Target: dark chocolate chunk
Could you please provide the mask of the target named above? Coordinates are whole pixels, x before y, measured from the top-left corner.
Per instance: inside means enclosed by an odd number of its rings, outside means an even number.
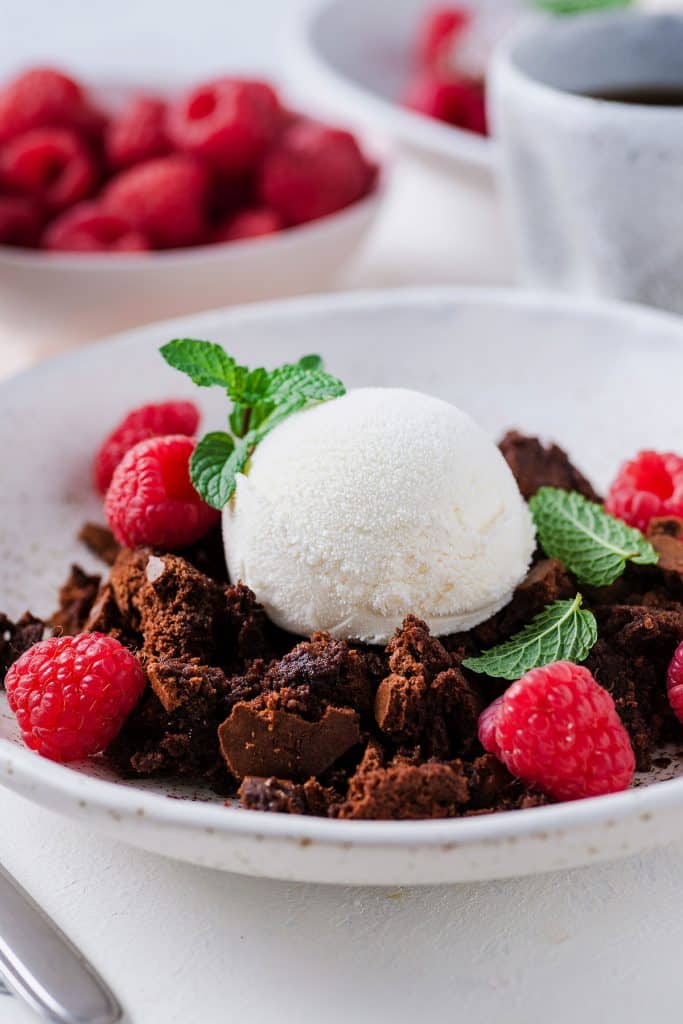
[[[358,714],[349,708],[327,707],[319,721],[312,722],[277,706],[277,694],[267,694],[250,702],[238,703],[218,731],[221,750],[230,771],[239,779],[251,775],[266,777],[271,775],[288,779],[304,780],[311,776],[317,776],[328,768],[350,748],[361,741]]]

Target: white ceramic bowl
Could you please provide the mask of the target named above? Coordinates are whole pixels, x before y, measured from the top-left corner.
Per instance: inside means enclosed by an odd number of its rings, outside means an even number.
[[[136,254],[50,253],[0,245],[0,286],[1,334],[20,336],[37,354],[156,320],[222,306],[330,290],[373,227],[389,188],[390,147],[349,124],[367,155],[380,167],[373,193],[336,214],[268,236],[234,242]],[[116,109],[128,92],[147,91],[169,96],[212,75],[204,69],[173,74],[169,85],[169,75],[157,70],[123,80],[121,69],[106,78],[94,76],[88,68],[65,60],[64,66],[87,84],[105,109]],[[297,109],[315,116],[319,109],[312,101],[296,104]]]
[[[120,256],[105,254],[53,254],[0,246],[0,302],[4,331],[16,330],[27,336],[33,333],[48,345],[54,338],[76,342],[157,319],[226,305],[328,290],[371,230],[387,188],[386,164],[373,193],[344,210],[314,222],[260,238],[222,244]]]
[[[479,171],[490,171],[493,164],[493,145],[489,139],[442,123],[402,107],[399,101],[413,72],[416,29],[424,12],[435,5],[429,0],[394,0],[382,3],[370,3],[365,0],[317,0],[292,25],[289,39],[288,66],[293,87],[313,94],[333,111],[374,126],[420,154],[447,166],[467,167]],[[467,0],[466,5],[474,11],[524,8],[521,0]]]
[[[683,325],[678,319],[625,306],[583,305],[575,300],[520,293],[440,289],[327,297],[220,312],[147,327],[53,361],[0,386],[0,450],[3,454],[0,506],[0,609],[18,615],[29,605],[36,613],[50,613],[56,589],[73,559],[95,568],[74,538],[83,519],[101,517],[101,506],[89,487],[91,452],[104,432],[129,407],[147,399],[185,393],[204,403],[206,427],[220,426],[225,414],[223,395],[198,391],[162,362],[157,347],[175,335],[213,338],[241,360],[269,365],[313,351],[321,352],[329,369],[351,385],[406,385],[450,399],[472,413],[493,436],[512,425],[555,438],[569,449],[598,486],[604,486],[623,457],[641,447],[681,447],[680,379],[683,366]],[[683,833],[683,777],[613,796],[470,819],[417,822],[348,822],[250,812],[226,807],[204,792],[195,800],[168,799],[179,791],[160,782],[123,784],[95,763],[65,767],[40,758],[19,743],[13,717],[2,704],[0,718],[0,781],[31,799],[145,849],[217,868],[291,879],[345,883],[423,884],[526,874],[611,858],[669,842]]]

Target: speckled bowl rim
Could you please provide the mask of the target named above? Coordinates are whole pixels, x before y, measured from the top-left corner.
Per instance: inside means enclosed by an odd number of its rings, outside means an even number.
[[[117,819],[142,817],[162,827],[264,839],[270,837],[296,842],[375,847],[470,846],[533,837],[542,839],[599,825],[610,826],[629,818],[649,822],[653,816],[683,807],[683,777],[618,794],[562,804],[463,819],[400,822],[348,821],[259,813],[202,801],[174,799],[125,784],[98,779],[48,760],[5,739],[0,739],[0,783],[38,802],[59,811],[92,808]],[[210,312],[149,325],[110,337],[89,348],[59,356],[0,383],[0,407],[4,389],[30,388],[59,367],[104,361],[114,349],[141,344],[151,333],[177,335],[190,328],[209,337],[216,324],[230,320],[232,325],[284,317],[302,318],[308,311],[330,315],[340,311],[365,309],[378,310],[451,301],[461,306],[491,303],[500,307],[534,309],[560,314],[604,316],[644,330],[651,329],[670,336],[671,344],[683,347],[683,319],[633,305],[577,300],[571,297],[506,289],[433,287],[396,290],[357,292],[264,303]]]

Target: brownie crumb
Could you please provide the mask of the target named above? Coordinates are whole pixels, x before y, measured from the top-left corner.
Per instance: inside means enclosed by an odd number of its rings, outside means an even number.
[[[283,706],[309,718],[319,717],[324,707],[329,703],[358,710],[362,714],[372,714],[374,691],[368,664],[359,651],[346,642],[333,639],[328,633],[317,632],[309,640],[298,643],[290,652],[270,666],[264,678],[264,689],[281,692]]]
[[[239,805],[248,810],[265,811],[274,813],[305,814],[307,809],[303,786],[290,781],[273,777],[268,778],[248,777],[243,779],[238,791]]]
[[[101,577],[97,575],[90,575],[77,565],[72,565],[70,575],[60,589],[59,594],[59,607],[50,619],[50,623],[56,635],[73,635],[83,632],[92,608],[100,589]]]
[[[588,480],[571,462],[566,452],[556,444],[544,446],[538,438],[524,435],[513,430],[505,434],[499,445],[501,451],[514,475],[523,497],[528,500],[543,486],[550,486],[564,490],[577,491],[591,501],[600,502],[601,499]]]
[[[0,612],[0,686],[4,686],[4,679],[9,669],[14,662],[33,645],[43,639],[46,627],[44,621],[34,616],[27,610],[15,623],[4,614]]]
[[[418,744],[424,756],[445,759],[469,753],[477,742],[477,721],[484,704],[480,696],[458,667],[451,667],[450,655],[437,639],[432,637],[426,624],[413,616],[409,616],[387,646],[390,674],[380,683],[375,700],[375,716],[378,727],[397,745]]]
[[[79,531],[78,538],[88,549],[92,554],[109,566],[113,565],[121,548],[108,528],[92,522],[85,522]]]
[[[126,629],[126,623],[117,603],[111,583],[105,582],[101,587],[90,610],[88,617],[84,625],[84,632],[99,632],[107,634],[132,647],[136,646],[134,639],[129,638]]]
[[[659,568],[664,572],[683,577],[683,519],[676,517],[658,517],[651,520],[647,530],[646,536],[659,555]]]
[[[683,639],[683,608],[678,612],[646,606],[609,605],[594,608],[598,624],[599,639],[584,662],[598,682],[610,692],[632,741],[638,770],[650,769],[652,750],[656,743],[675,733],[676,723],[666,697],[666,669],[677,646]]]
[[[458,760],[447,762],[429,761],[417,764],[397,755],[385,765],[377,747],[373,745],[350,781],[346,800],[330,808],[332,816],[342,819],[372,819],[377,820],[426,819],[459,816],[469,797],[468,783],[463,764]]]
[[[175,659],[151,660],[147,662],[146,669],[150,685],[165,711],[170,713],[182,708],[188,709],[194,715],[205,715],[216,707],[228,688],[226,676],[221,669]]]
[[[206,663],[221,665],[221,645],[226,635],[227,611],[224,591],[218,584],[197,570],[183,558],[173,554],[157,555],[149,549],[122,550],[112,568],[111,581],[116,601],[121,613],[133,629],[141,634],[144,657],[192,660],[196,658]]]
[[[327,817],[332,804],[339,801],[339,794],[332,788],[323,786],[313,777],[302,784],[274,777],[262,778],[249,776],[243,779],[237,793],[241,807],[245,809],[278,813]]]

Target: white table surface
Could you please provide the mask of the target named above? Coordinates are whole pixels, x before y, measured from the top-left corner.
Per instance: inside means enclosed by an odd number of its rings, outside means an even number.
[[[289,1024],[337,1024],[426,1020],[474,1024],[591,1024],[614,1020],[626,1024],[680,1015],[683,993],[679,951],[683,943],[683,845],[607,866],[516,881],[399,891],[293,885],[241,878],[177,864],[121,846],[0,790],[0,858],[106,975],[135,1024]],[[282,20],[307,0],[121,0],[113,6],[108,0],[0,0],[1,43],[27,59],[49,58],[54,47],[96,50],[107,42],[109,19],[118,18],[138,59],[164,45],[210,53],[230,64],[276,71],[280,57],[279,30]],[[344,284],[356,286],[432,282],[505,283],[514,277],[504,228],[490,191],[462,181],[448,181],[403,159],[390,209],[366,254],[351,270]],[[0,309],[0,376],[31,361],[29,340],[3,333]],[[0,996],[1,1024],[28,1024],[36,1018],[12,999]]]

